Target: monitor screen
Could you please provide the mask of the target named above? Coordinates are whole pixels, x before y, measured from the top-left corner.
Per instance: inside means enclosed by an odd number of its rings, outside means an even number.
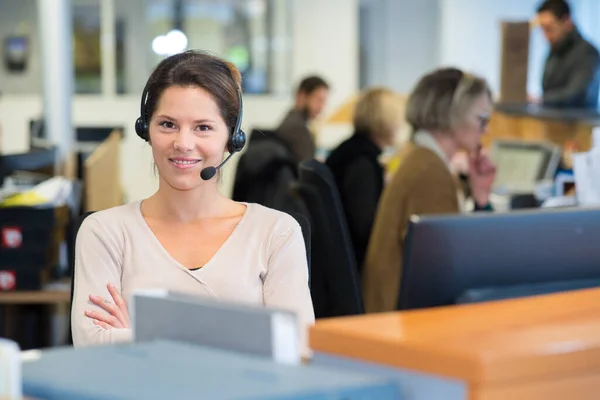
[[[553,210],[543,209],[503,213],[474,213],[466,215],[432,215],[415,217],[410,220],[404,249],[398,308],[404,310],[455,304],[472,298],[513,297],[531,294],[567,290],[584,287],[595,287],[600,285],[600,253],[596,244],[600,238],[600,208],[566,208]]]
[[[537,182],[544,179],[552,179],[560,161],[561,151],[559,147],[549,143],[541,142],[540,143],[514,140],[498,140],[494,142],[491,157],[497,168],[496,178],[494,184],[494,188],[496,192],[520,193],[534,193]]]
[[[543,166],[545,159],[545,151],[542,149],[528,148],[500,148],[495,157],[495,162],[497,169],[495,184],[502,187],[509,187],[518,190],[529,190],[533,188],[540,175],[540,170]]]

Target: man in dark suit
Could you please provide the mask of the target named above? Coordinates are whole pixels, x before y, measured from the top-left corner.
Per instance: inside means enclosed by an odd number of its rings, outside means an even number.
[[[542,84],[543,94],[541,102],[544,106],[560,108],[596,108],[598,104],[600,76],[600,58],[598,50],[588,41],[583,38],[572,20],[569,4],[564,0],[546,0],[538,8],[537,12],[538,22],[550,46],[550,52],[545,64]]]
[[[329,92],[329,86],[323,79],[317,76],[310,76],[301,81],[297,90],[295,105],[289,112],[276,130],[276,135],[286,143],[293,155],[296,163],[307,160],[312,159],[315,154],[316,147],[314,139],[308,127],[310,120],[314,119],[324,110]]]

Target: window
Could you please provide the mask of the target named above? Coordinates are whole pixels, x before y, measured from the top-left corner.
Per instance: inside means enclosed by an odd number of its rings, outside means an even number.
[[[200,49],[210,51],[233,62],[242,71],[244,92],[251,94],[271,94],[288,93],[290,89],[292,53],[291,42],[291,0],[71,0],[74,88],[76,94],[139,94],[152,70],[161,59],[170,54],[187,49]],[[12,43],[20,40],[27,44],[23,58],[23,67],[18,70],[0,67],[0,85],[3,93],[39,93],[42,89],[42,64],[37,24],[37,0],[4,1],[0,21],[0,34],[13,39]]]
[[[80,94],[97,94],[101,93],[102,86],[101,77],[101,70],[102,66],[100,41],[101,33],[100,28],[101,24],[100,17],[100,4],[99,0],[72,0],[72,13],[74,76],[75,93]]]
[[[290,0],[129,0],[115,2],[116,20],[120,25],[121,41],[124,45],[124,64],[117,67],[121,92],[139,93],[155,65],[166,56],[188,49],[206,50],[227,59],[236,65],[242,73],[244,92],[256,94],[287,92],[291,73],[291,48],[289,16]],[[141,16],[139,10],[146,10]]]

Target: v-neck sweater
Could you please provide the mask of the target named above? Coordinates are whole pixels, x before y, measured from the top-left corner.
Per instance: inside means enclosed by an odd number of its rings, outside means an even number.
[[[141,212],[141,200],[98,212],[86,217],[78,232],[76,241],[74,291],[71,321],[74,346],[81,346],[132,341],[132,331],[128,328],[106,330],[96,325],[84,313],[89,309],[103,311],[88,300],[90,294],[112,300],[106,286],[109,282],[113,284],[127,302],[135,290],[159,288],[177,292],[207,297],[218,300],[284,309],[295,312],[299,320],[301,347],[304,353],[308,353],[307,330],[314,322],[314,315],[308,282],[308,271],[305,247],[301,229],[296,220],[287,214],[253,203],[246,203],[246,211],[232,233],[208,262],[200,269],[190,270],[174,259],[161,244],[146,222]]]

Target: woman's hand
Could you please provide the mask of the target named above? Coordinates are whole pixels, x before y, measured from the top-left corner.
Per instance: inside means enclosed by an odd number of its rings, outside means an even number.
[[[489,198],[496,175],[496,168],[486,154],[479,150],[477,153],[469,158],[469,182],[473,199],[480,207],[486,206],[489,202]]]
[[[92,319],[95,324],[105,329],[120,328],[130,328],[130,320],[126,303],[123,298],[114,286],[110,282],[107,286],[108,290],[112,297],[112,301],[102,298],[98,296],[90,295],[90,301],[103,309],[105,311],[98,311],[86,310],[85,315]]]

